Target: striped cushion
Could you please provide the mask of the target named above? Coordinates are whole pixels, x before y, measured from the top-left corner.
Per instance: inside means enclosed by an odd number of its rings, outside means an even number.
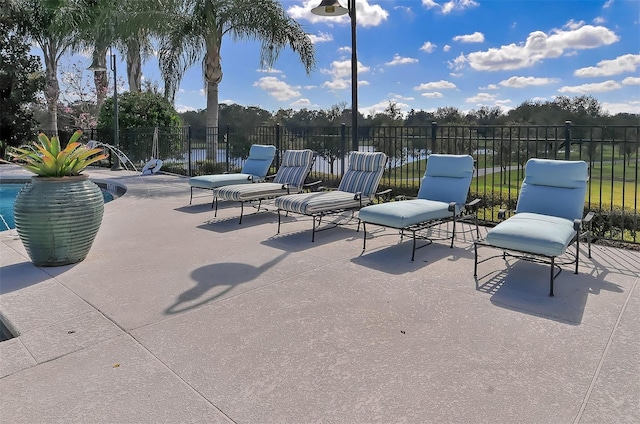
[[[313,163],[313,158],[314,154],[312,150],[307,149],[305,150],[288,150],[284,152],[281,165],[274,179],[274,183],[287,184],[292,188],[292,192],[299,192],[301,189]]]
[[[306,215],[340,209],[351,209],[360,207],[360,201],[356,199],[353,193],[341,191],[327,191],[321,192],[296,194],[279,197],[275,200],[275,206],[279,209],[301,214]],[[363,198],[362,204],[366,205],[371,202],[370,198]]]
[[[239,201],[239,202],[252,200],[272,198],[293,193],[297,193],[300,191],[292,187],[289,189],[284,185],[280,183],[260,183],[258,184],[251,184],[233,185],[217,188],[219,189],[214,190],[214,196],[222,200]]]
[[[342,179],[338,188],[339,191],[347,192],[351,193],[362,192],[363,197],[369,197],[373,195],[377,189],[384,170],[384,166],[386,162],[386,155],[381,152],[370,153],[364,152],[353,152],[349,159],[349,166]]]

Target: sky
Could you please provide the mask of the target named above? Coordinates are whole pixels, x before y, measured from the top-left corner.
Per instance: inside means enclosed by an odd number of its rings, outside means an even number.
[[[359,112],[366,116],[381,112],[393,101],[404,113],[412,110],[434,111],[439,107],[453,106],[464,112],[484,107],[499,107],[505,112],[527,101],[553,101],[554,97],[590,95],[598,99],[607,113],[640,113],[640,0],[356,0]],[[316,52],[316,68],[308,75],[295,53],[285,49],[271,69],[259,69],[259,43],[224,38],[221,54],[224,77],[219,87],[219,102],[259,107],[274,112],[280,109],[329,109],[336,104],[351,108],[351,34],[349,17],[319,17],[310,12],[321,0],[282,0],[283,8],[300,24],[313,40]],[[175,106],[178,111],[206,109],[206,102],[201,67],[198,63],[186,73],[176,97]],[[152,58],[143,66],[143,78],[162,85],[156,61]],[[125,63],[119,62],[118,74],[125,75]],[[339,0],[345,8],[347,0]]]

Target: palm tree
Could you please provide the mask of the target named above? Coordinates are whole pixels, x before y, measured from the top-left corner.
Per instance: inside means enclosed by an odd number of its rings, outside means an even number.
[[[165,21],[169,35],[163,38],[160,46],[159,61],[165,84],[165,96],[173,101],[182,76],[191,65],[201,60],[207,96],[206,124],[208,128],[218,129],[218,87],[223,77],[220,54],[223,37],[227,34],[235,40],[260,40],[261,46],[260,65],[264,67],[272,66],[284,47],[289,47],[298,55],[308,74],[316,64],[313,44],[300,25],[287,15],[279,1],[273,0],[181,0],[176,17]],[[216,152],[217,146],[217,137],[213,134],[208,134],[208,143]]]
[[[57,74],[58,64],[61,57],[73,44],[75,33],[75,27],[72,23],[77,15],[78,7],[78,1],[68,0],[18,0],[10,2],[11,11],[22,17],[20,31],[36,43],[42,50],[45,66],[45,98],[47,106],[46,120],[42,123],[42,127],[53,135],[57,135],[58,130],[57,121],[57,108],[60,90]]]

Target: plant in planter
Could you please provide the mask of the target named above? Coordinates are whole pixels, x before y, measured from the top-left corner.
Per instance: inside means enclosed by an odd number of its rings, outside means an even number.
[[[14,204],[14,215],[17,232],[33,263],[38,266],[58,266],[80,262],[87,256],[101,224],[104,208],[103,196],[99,187],[88,179],[88,175],[80,173],[89,165],[109,156],[97,147],[92,149],[79,142],[82,133],[79,129],[71,137],[65,148],[61,147],[58,137],[54,136],[49,138],[43,133],[39,134],[38,141],[31,146],[9,149],[9,155],[24,168],[36,174],[26,186],[19,193]]]

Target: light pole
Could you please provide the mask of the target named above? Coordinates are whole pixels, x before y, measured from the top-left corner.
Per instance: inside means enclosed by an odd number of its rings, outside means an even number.
[[[356,34],[356,11],[355,0],[348,0],[348,8],[342,7],[338,0],[322,0],[319,6],[311,9],[311,12],[320,16],[341,16],[348,13],[351,21],[351,36],[352,40],[351,53],[351,73],[352,95],[352,150],[359,151],[358,134],[358,98],[357,75],[357,50],[356,43],[357,39]]]
[[[113,94],[114,106],[114,140],[113,140],[116,151],[119,151],[119,117],[117,83],[117,69],[116,56],[110,46],[109,48],[110,69],[113,73],[113,82],[114,90]],[[95,61],[86,70],[97,72],[106,72],[107,68]],[[117,170],[121,169],[120,164],[120,160],[118,154],[115,154],[112,164],[111,170]]]

